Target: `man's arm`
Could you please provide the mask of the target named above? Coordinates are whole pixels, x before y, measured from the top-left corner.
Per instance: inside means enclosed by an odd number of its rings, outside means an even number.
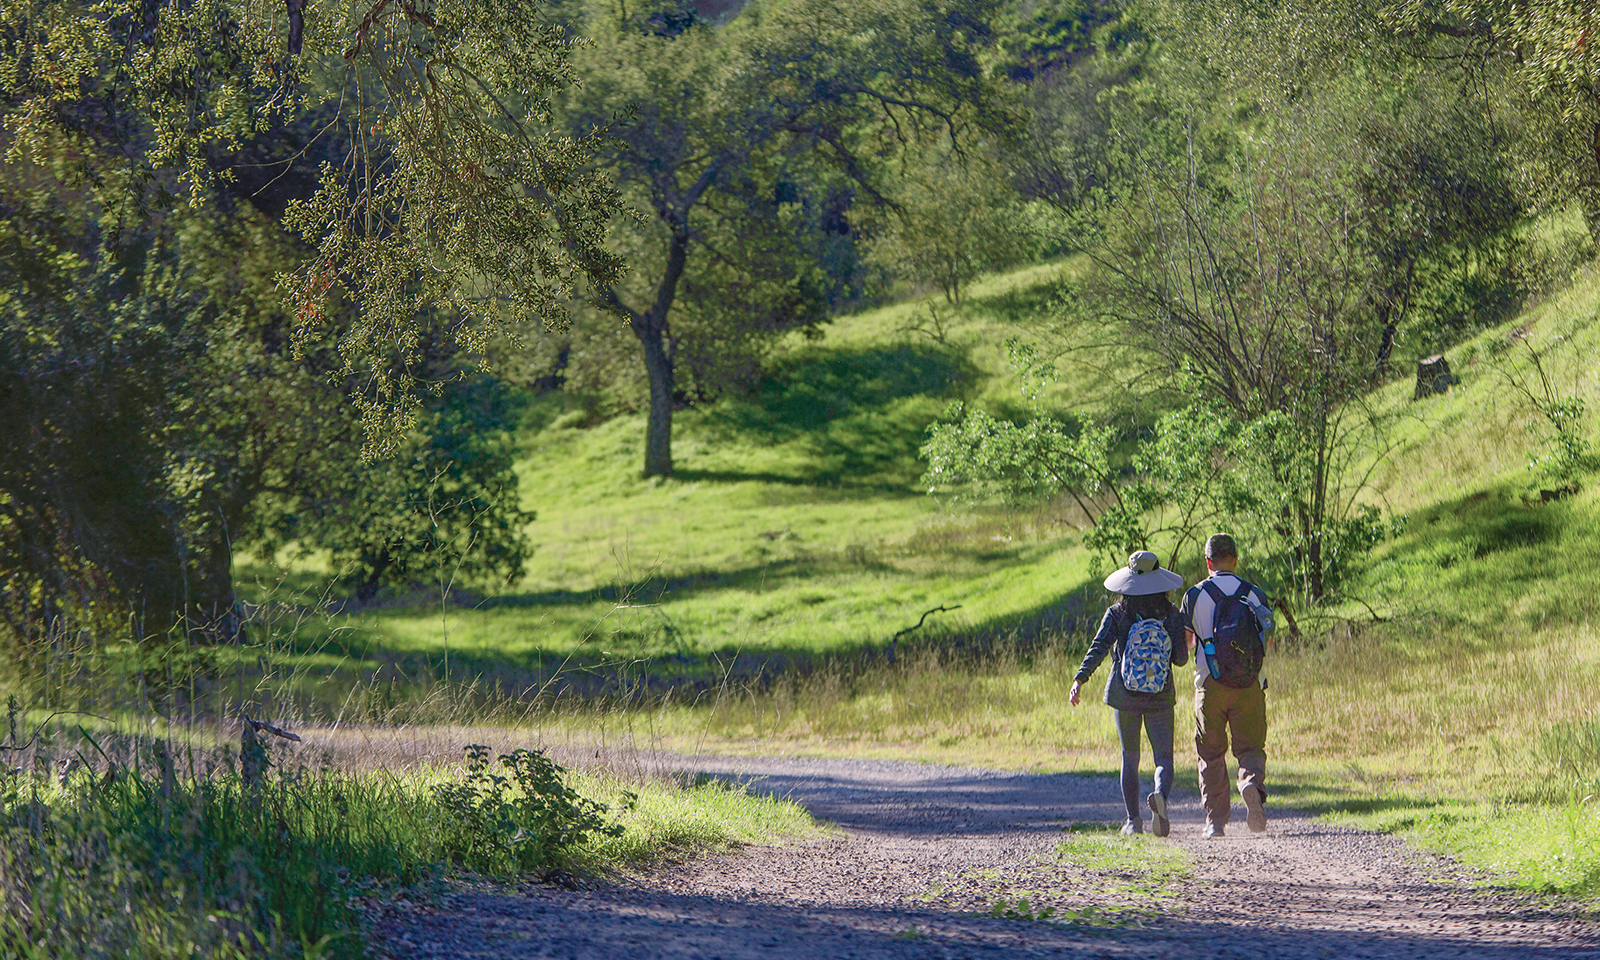
[[[1193,618],[1195,605],[1201,588],[1196,585],[1185,592],[1179,608],[1180,613],[1183,619],[1186,645],[1191,653],[1195,651],[1197,644],[1197,636],[1193,627]]]

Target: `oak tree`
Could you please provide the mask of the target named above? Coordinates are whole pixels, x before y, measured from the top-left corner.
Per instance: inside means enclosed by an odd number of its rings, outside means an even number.
[[[786,0],[751,4],[723,27],[699,21],[688,7],[593,3],[583,8],[576,27],[595,41],[575,58],[585,82],[566,91],[564,114],[571,130],[587,130],[617,118],[599,156],[628,203],[643,215],[619,222],[620,242],[634,269],[627,281],[597,283],[598,298],[626,320],[639,345],[650,386],[643,473],[647,476],[672,474],[671,428],[679,364],[686,349],[684,313],[712,314],[723,327],[776,331],[818,321],[824,306],[814,256],[798,221],[808,215],[800,186],[831,183],[848,189],[857,205],[888,204],[892,157],[903,142],[942,135],[960,145],[977,126],[1003,127],[1011,118],[1002,92],[978,62],[992,0],[929,3],[918,0]]]

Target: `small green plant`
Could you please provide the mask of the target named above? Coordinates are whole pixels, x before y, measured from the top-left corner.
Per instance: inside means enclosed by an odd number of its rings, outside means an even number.
[[[1004,898],[997,899],[989,911],[990,916],[1001,918],[1034,921],[1044,921],[1053,918],[1056,913],[1056,908],[1052,906],[1034,907],[1027,897],[1020,897],[1013,901],[1009,901]]]
[[[1557,483],[1569,483],[1588,466],[1591,446],[1585,434],[1585,403],[1581,398],[1560,395],[1543,363],[1543,354],[1524,336],[1522,340],[1537,383],[1532,383],[1502,366],[1502,377],[1522,395],[1543,421],[1544,434],[1540,439],[1540,451],[1532,456],[1529,465],[1537,473]]]
[[[1068,496],[1092,522],[1105,512],[1126,511],[1110,458],[1118,433],[1112,426],[1095,426],[1073,416],[1064,417],[1044,404],[1044,390],[1057,380],[1057,369],[1030,344],[1013,337],[1005,345],[1029,419],[1021,425],[958,401],[946,408],[943,421],[930,424],[920,455],[929,465],[920,482],[931,494],[941,489],[963,490],[976,501],[996,498],[1016,504],[1053,496]],[[1103,493],[1111,499],[1112,507],[1097,509],[1096,498]]]
[[[624,828],[605,819],[607,808],[578,794],[563,782],[564,769],[540,752],[523,748],[498,758],[500,773],[490,766],[491,749],[478,743],[465,747],[466,778],[433,788],[444,818],[445,849],[452,863],[485,874],[535,873],[548,876],[559,867],[561,853],[593,835],[616,837]]]
[[[948,314],[941,316],[938,306],[929,300],[922,308],[912,310],[897,331],[909,339],[915,335],[925,336],[941,347],[949,344],[949,328]]]

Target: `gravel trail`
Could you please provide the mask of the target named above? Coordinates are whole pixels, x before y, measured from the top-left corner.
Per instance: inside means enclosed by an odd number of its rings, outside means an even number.
[[[1121,804],[1113,778],[1010,773],[884,761],[685,757],[681,769],[740,779],[758,790],[792,797],[843,831],[826,839],[781,847],[756,847],[667,866],[637,877],[578,891],[539,887],[513,892],[455,887],[434,904],[391,903],[374,912],[370,934],[375,954],[395,958],[525,958],[719,960],[778,957],[812,960],[997,957],[1360,958],[1600,959],[1600,928],[1564,905],[1478,885],[1479,878],[1450,861],[1416,852],[1393,838],[1328,826],[1292,815],[1275,815],[1265,836],[1248,834],[1240,807],[1225,839],[1201,841],[1198,798],[1174,800],[1172,842],[1193,852],[1193,876],[1144,889],[1137,876],[1065,861],[1055,854],[1069,824],[1121,821]],[[1027,895],[1031,912],[1048,905],[1057,911],[1048,921],[988,916],[994,900]]]

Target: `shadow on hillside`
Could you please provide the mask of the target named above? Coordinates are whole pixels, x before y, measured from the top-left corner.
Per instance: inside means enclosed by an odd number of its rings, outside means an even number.
[[[1274,807],[1293,810],[1313,816],[1331,813],[1341,813],[1354,815],[1383,813],[1400,810],[1417,811],[1419,816],[1425,816],[1427,811],[1449,805],[1453,801],[1418,797],[1401,794],[1384,796],[1373,796],[1370,788],[1339,790],[1321,782],[1308,784],[1276,781],[1270,784],[1271,802]]]
[[[1042,282],[1025,287],[1008,289],[1002,292],[982,297],[969,296],[963,302],[962,309],[985,313],[1010,326],[1020,327],[1044,317],[1050,317],[1056,314],[1062,288],[1060,282]]]
[[[777,679],[830,670],[847,683],[872,682],[884,672],[937,653],[941,663],[963,663],[978,671],[1017,665],[1048,644],[1081,650],[1099,619],[1099,583],[1087,581],[1046,599],[1024,614],[993,618],[957,629],[941,629],[938,616],[901,637],[883,636],[825,654],[801,645],[699,652],[685,645],[666,616],[647,633],[629,628],[600,633],[579,649],[536,649],[522,658],[485,654],[479,651],[452,650],[449,659],[452,678],[467,678],[520,699],[533,694],[578,701],[697,700],[724,690],[767,690]],[[415,690],[431,689],[444,677],[444,654],[386,650],[380,639],[358,631],[307,639],[299,653],[315,652],[345,658],[350,666],[328,671],[330,677],[356,668],[366,683],[388,683]],[[549,591],[484,602],[500,606],[573,603],[602,598],[593,593]],[[907,609],[905,628],[914,628],[924,603]],[[333,682],[317,695],[344,697],[345,685]],[[740,575],[759,575],[759,568]]]
[[[915,497],[926,496],[922,491],[910,488],[907,484],[882,481],[874,482],[868,479],[845,480],[830,470],[808,471],[801,475],[762,471],[710,470],[675,468],[672,480],[681,482],[735,483],[744,482],[761,482],[819,491],[829,489],[854,491],[880,499],[884,497]]]
[[[1589,617],[1593,606],[1593,570],[1600,561],[1595,515],[1564,492],[1559,498],[1540,499],[1540,492],[1500,485],[1429,505],[1410,517],[1401,536],[1378,550],[1370,577],[1379,589],[1403,594],[1412,608],[1431,609],[1443,619],[1532,629],[1553,622],[1581,622]],[[1536,595],[1538,602],[1530,605],[1525,600]]]
[[[728,399],[705,410],[696,430],[713,443],[757,445],[797,444],[806,449],[808,463],[790,475],[735,471],[679,471],[682,479],[771,479],[778,483],[835,484],[903,490],[922,472],[917,453],[928,427],[953,399],[960,399],[977,379],[977,371],[964,354],[950,347],[904,343],[857,349],[810,348],[776,359],[753,394]]]
[[[705,570],[681,576],[643,578],[624,584],[613,584],[585,591],[557,589],[489,597],[468,605],[480,609],[558,606],[596,602],[659,602],[670,595],[674,599],[688,597],[707,590],[755,588],[763,584],[774,588],[784,580],[796,577],[811,576],[839,569],[855,572],[893,572],[898,568],[867,556],[854,560],[829,554],[814,556],[803,556],[729,570]]]

